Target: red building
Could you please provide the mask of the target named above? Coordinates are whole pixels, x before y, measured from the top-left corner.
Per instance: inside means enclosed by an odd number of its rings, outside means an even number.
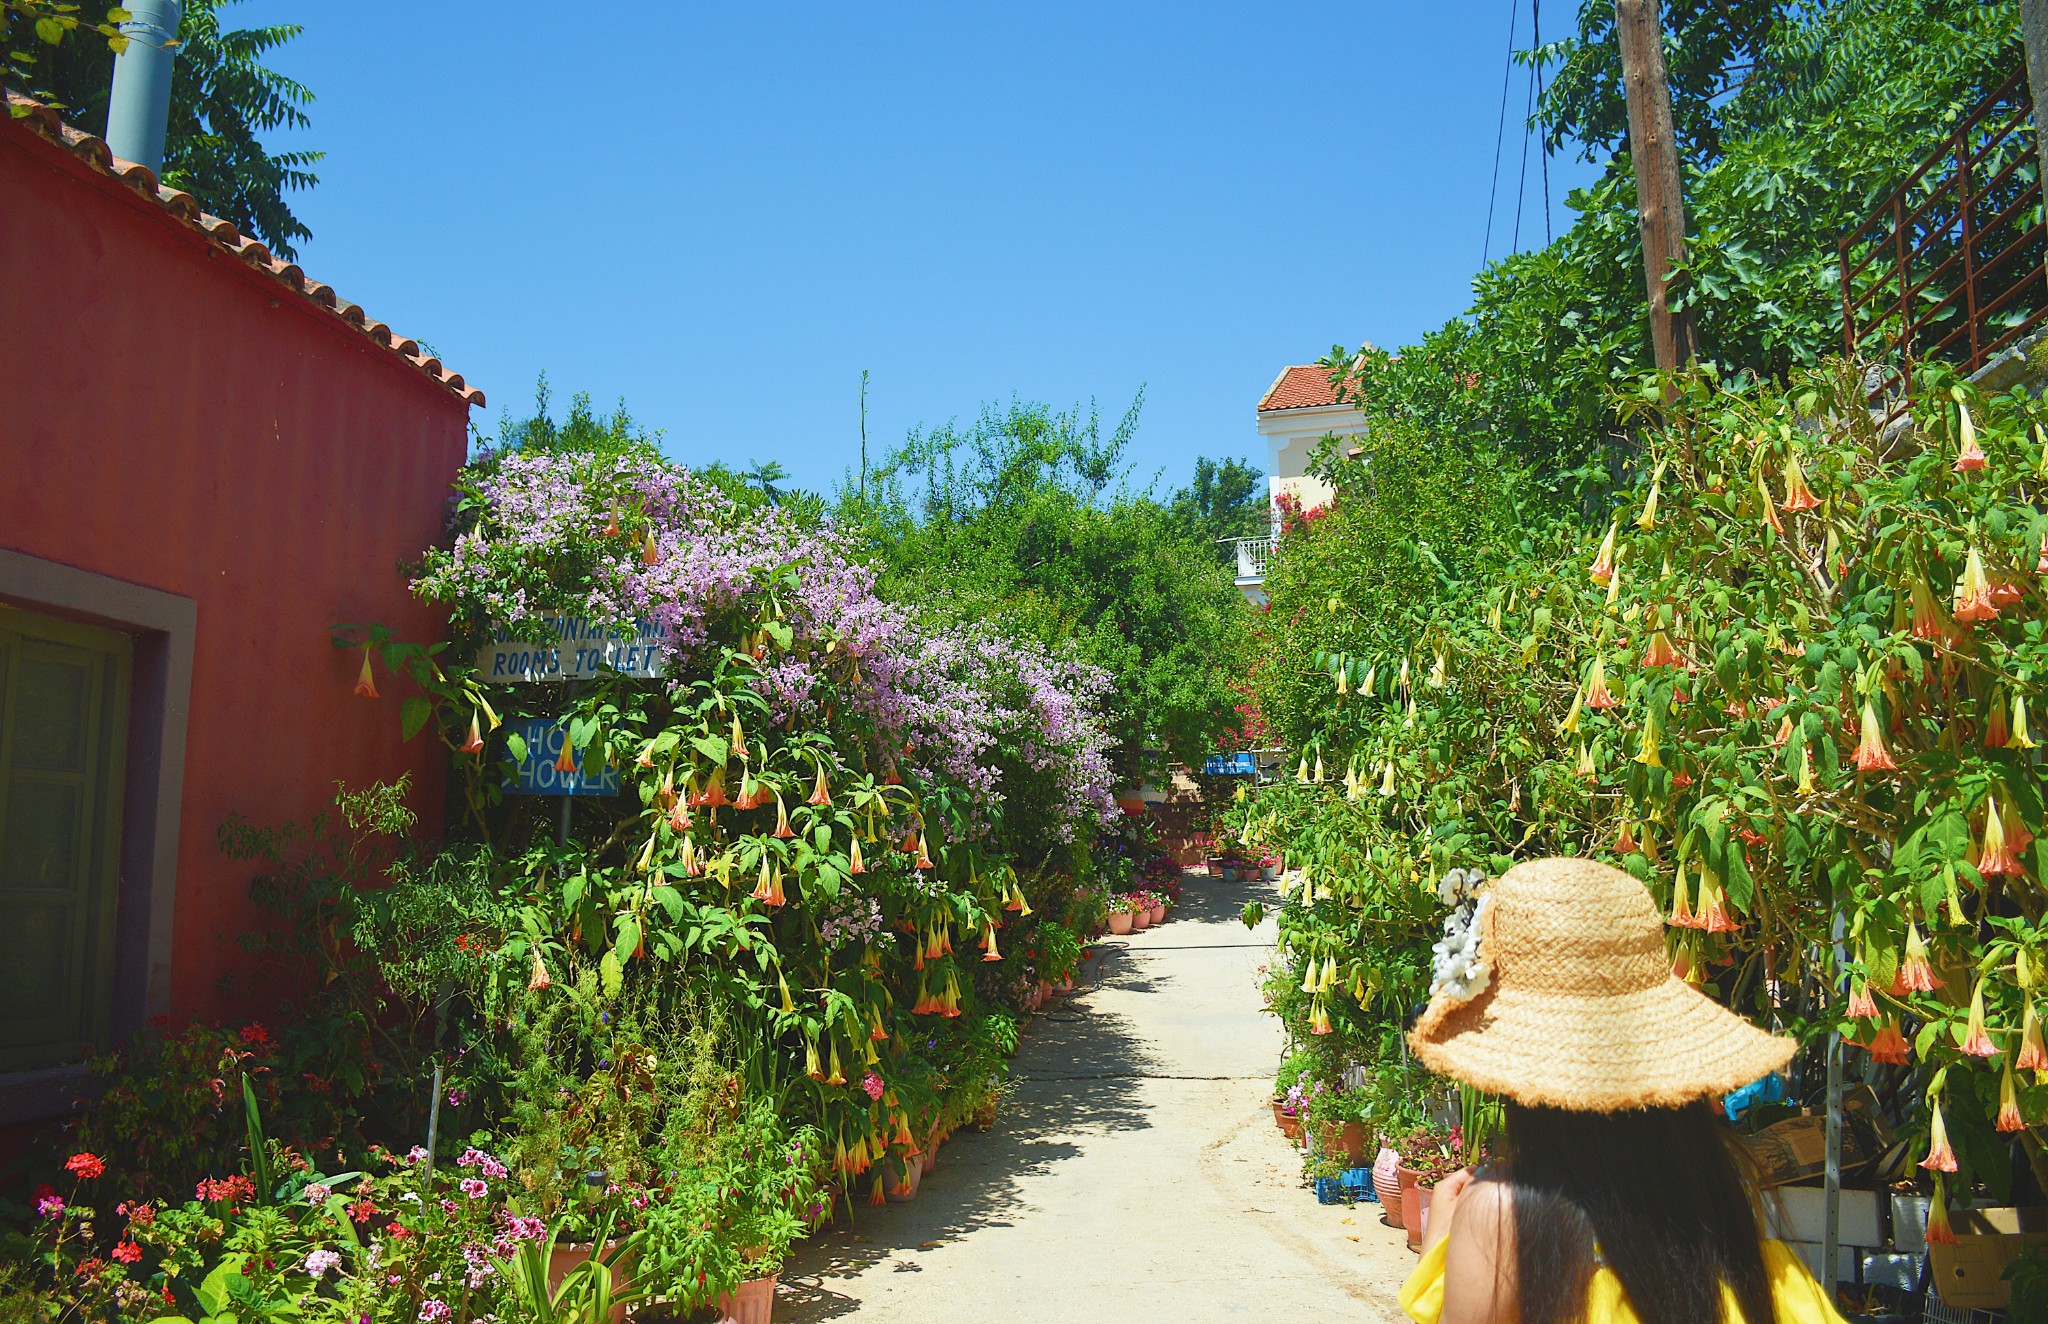
[[[261,1011],[250,990],[221,984],[249,964],[237,938],[260,922],[249,900],[250,866],[223,857],[215,833],[234,814],[258,824],[307,823],[332,801],[337,780],[357,787],[411,773],[422,826],[439,825],[445,754],[430,738],[399,743],[393,677],[378,704],[351,697],[360,656],[331,646],[330,625],[382,621],[409,638],[433,637],[444,621],[410,596],[401,564],[442,535],[449,482],[466,455],[468,409],[483,397],[407,340],[92,138],[9,94],[26,118],[0,117],[0,1124],[59,1115],[76,1098],[83,1049],[116,1041],[153,1018],[234,1017]]]

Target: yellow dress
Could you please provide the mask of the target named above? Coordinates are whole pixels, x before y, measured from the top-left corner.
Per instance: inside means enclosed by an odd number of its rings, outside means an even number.
[[[1801,1258],[1782,1242],[1767,1240],[1764,1244],[1765,1263],[1777,1312],[1777,1324],[1844,1324],[1840,1316]],[[1444,1306],[1444,1269],[1449,1241],[1441,1239],[1419,1262],[1398,1294],[1399,1305],[1418,1324],[1438,1324]],[[1596,1268],[1588,1290],[1586,1324],[1638,1324],[1638,1317],[1627,1303],[1618,1277],[1607,1266]],[[1724,1321],[1738,1320],[1733,1295],[1723,1286]]]

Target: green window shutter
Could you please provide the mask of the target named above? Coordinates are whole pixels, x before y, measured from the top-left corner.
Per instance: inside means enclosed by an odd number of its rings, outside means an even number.
[[[115,911],[119,873],[119,815],[125,746],[130,642],[123,634],[0,608],[0,1071],[74,1061],[88,1045],[104,1041],[109,1021]]]

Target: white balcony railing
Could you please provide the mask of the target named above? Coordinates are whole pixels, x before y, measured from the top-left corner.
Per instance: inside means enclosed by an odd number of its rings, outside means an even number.
[[[1237,580],[1240,585],[1262,583],[1273,551],[1275,540],[1272,536],[1234,539],[1237,564]]]

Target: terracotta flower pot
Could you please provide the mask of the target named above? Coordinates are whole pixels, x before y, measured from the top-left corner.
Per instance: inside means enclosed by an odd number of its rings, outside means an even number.
[[[915,1200],[920,1186],[924,1168],[921,1156],[890,1157],[888,1164],[888,1173],[896,1179],[892,1182],[885,1181],[885,1196],[890,1203],[907,1203]]]
[[[1205,858],[1205,865],[1210,876],[1220,878],[1224,876],[1224,865],[1221,856],[1210,856]]]
[[[549,1292],[551,1296],[558,1291],[564,1280],[592,1257],[593,1244],[556,1242],[550,1254],[548,1269]],[[609,1263],[613,1292],[623,1291],[627,1281],[623,1265],[617,1259],[609,1259],[619,1244],[614,1241],[606,1243],[605,1250]],[[613,1324],[619,1324],[626,1319],[627,1305],[619,1304],[613,1308],[608,1317]]]
[[[1151,924],[1151,916],[1149,911],[1133,913],[1131,917],[1133,931],[1142,931],[1148,929]]]
[[[732,1324],[770,1324],[778,1275],[772,1274],[745,1282],[732,1292],[719,1297],[718,1306]]]
[[[1421,1247],[1429,1199],[1435,1183],[1422,1184],[1419,1174],[1404,1163],[1399,1170],[1402,1225],[1407,1235],[1408,1248],[1412,1251],[1419,1251]]]
[[[1126,935],[1132,932],[1133,926],[1133,916],[1127,912],[1113,912],[1108,915],[1107,920],[1109,932],[1114,935]]]
[[[1385,1220],[1389,1226],[1402,1227],[1398,1172],[1400,1161],[1398,1154],[1389,1147],[1381,1147],[1372,1168],[1374,1186]]]
[[[1284,1132],[1292,1115],[1286,1112],[1286,1105],[1280,1100],[1276,1098],[1272,1103],[1273,1116],[1276,1127]]]
[[[1344,1157],[1347,1168],[1363,1166],[1367,1138],[1361,1124],[1356,1122],[1325,1123],[1318,1135],[1320,1150],[1327,1155]]]
[[[1167,915],[1167,908],[1163,903],[1153,907],[1150,913],[1150,922],[1155,925],[1164,923]]]

